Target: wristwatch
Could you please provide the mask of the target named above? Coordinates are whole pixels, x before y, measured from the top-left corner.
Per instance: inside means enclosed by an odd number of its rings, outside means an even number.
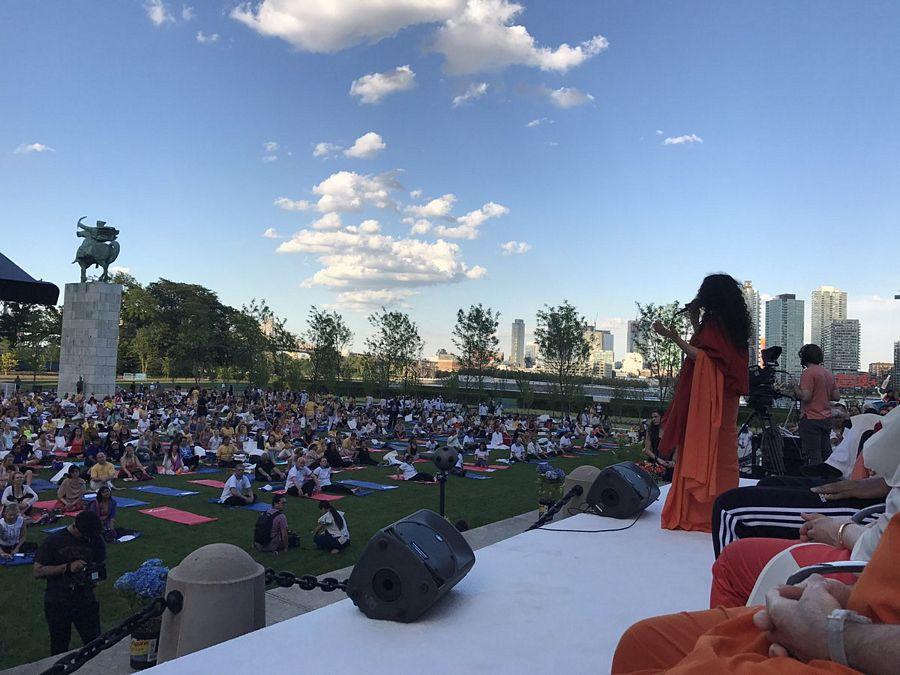
[[[873,622],[869,618],[850,610],[844,609],[834,609],[828,617],[827,630],[827,642],[830,660],[841,665],[848,666],[844,641],[844,626],[846,622],[861,624],[870,624]]]

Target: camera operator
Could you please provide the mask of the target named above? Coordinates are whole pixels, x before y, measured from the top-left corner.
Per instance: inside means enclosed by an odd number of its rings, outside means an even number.
[[[831,452],[830,436],[831,428],[831,402],[840,400],[840,395],[832,374],[822,366],[824,355],[820,346],[813,344],[806,344],[798,351],[803,369],[799,385],[792,380],[788,381],[787,388],[800,402],[801,413],[798,427],[802,452],[808,465],[821,464]]]
[[[47,537],[36,552],[33,572],[35,579],[46,579],[47,583],[44,597],[44,611],[50,634],[51,655],[56,655],[68,651],[73,623],[84,644],[98,637],[101,631],[99,605],[94,596],[94,585],[105,577],[106,548],[101,536],[102,525],[99,518],[93,510],[80,512],[72,525]]]

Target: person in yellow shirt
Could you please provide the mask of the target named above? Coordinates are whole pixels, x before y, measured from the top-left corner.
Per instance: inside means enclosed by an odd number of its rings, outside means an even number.
[[[235,448],[232,442],[231,436],[226,436],[216,451],[217,460],[220,467],[229,468],[233,467],[238,463],[234,460]]]
[[[90,486],[92,491],[96,491],[104,485],[113,488],[112,482],[115,477],[117,472],[115,466],[107,460],[105,453],[99,452],[96,456],[96,463],[90,469]]]

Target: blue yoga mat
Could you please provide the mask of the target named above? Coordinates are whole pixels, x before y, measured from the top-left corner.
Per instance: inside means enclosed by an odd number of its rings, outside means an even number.
[[[210,467],[203,467],[191,472],[197,474],[207,474],[218,473],[221,469]]]
[[[475,472],[466,472],[464,477],[468,479],[481,480],[488,480],[493,477],[488,476]]]
[[[336,483],[342,484],[347,486],[367,489],[375,491],[380,491],[398,489],[399,486],[387,485],[357,480],[344,480],[340,481],[336,481]]]
[[[59,525],[61,526],[56,526],[48,528],[43,528],[42,531],[46,533],[54,533],[62,530],[66,528],[68,526],[66,525]]]
[[[137,491],[165,496],[181,497],[186,496],[200,494],[195,491],[180,490],[161,486],[139,486],[139,487],[130,488]]]
[[[251,504],[240,506],[223,505],[217,498],[211,498],[206,501],[212,504],[216,504],[224,507],[225,508],[236,508],[260,512],[265,512],[270,508],[271,504],[263,502],[258,502]]]
[[[118,508],[126,508],[138,506],[145,506],[149,504],[148,502],[133,499],[125,497],[113,497],[115,500]]]
[[[52,489],[56,490],[59,486],[47,480],[40,478],[34,478],[30,486],[35,492],[39,492]]]
[[[6,567],[11,567],[23,565],[31,565],[34,561],[34,554],[28,554],[26,555],[17,555],[10,559],[2,562],[2,565]]]

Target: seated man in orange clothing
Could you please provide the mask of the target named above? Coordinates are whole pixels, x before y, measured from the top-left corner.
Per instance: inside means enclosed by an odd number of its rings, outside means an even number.
[[[642,621],[629,628],[620,640],[612,665],[612,673],[713,673],[734,672],[758,674],[866,673],[875,675],[900,672],[900,517],[900,513],[891,519],[868,566],[853,587],[814,575],[801,585],[779,587],[767,593],[765,606],[717,609],[661,616]]]

